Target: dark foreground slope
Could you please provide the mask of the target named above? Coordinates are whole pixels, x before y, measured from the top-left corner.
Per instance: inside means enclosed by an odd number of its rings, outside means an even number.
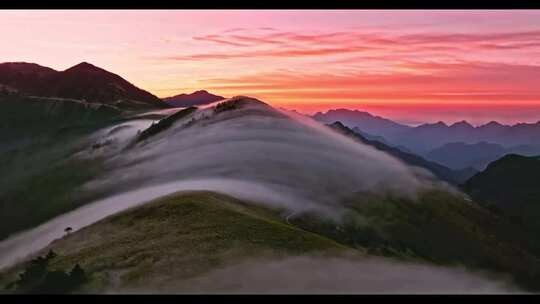
[[[538,219],[540,216],[540,158],[511,154],[505,156],[494,162],[490,163],[485,170],[475,175],[464,184],[463,188],[476,200],[502,213],[531,228],[536,232],[540,231],[540,223]]]
[[[12,233],[35,225],[80,205],[81,196],[72,194],[73,190],[96,176],[100,170],[101,159],[86,160],[78,159],[73,156],[82,149],[89,148],[91,144],[85,139],[93,132],[123,119],[122,113],[115,108],[105,105],[94,105],[82,104],[75,101],[54,99],[35,99],[13,95],[0,97],[0,179],[0,241]]]

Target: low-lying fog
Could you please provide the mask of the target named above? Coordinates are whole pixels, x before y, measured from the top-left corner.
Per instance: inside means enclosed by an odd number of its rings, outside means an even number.
[[[158,286],[147,286],[133,290],[113,290],[109,293],[121,292],[126,293],[170,293],[209,294],[336,294],[409,294],[413,293],[426,294],[451,294],[518,293],[519,290],[509,285],[500,278],[490,278],[469,272],[459,268],[454,269],[409,263],[398,263],[387,259],[375,258],[310,257],[305,256],[270,260],[252,260],[224,268],[181,282],[168,281]]]

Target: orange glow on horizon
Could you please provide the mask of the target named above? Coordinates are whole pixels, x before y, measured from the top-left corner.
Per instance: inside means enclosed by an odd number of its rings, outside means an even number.
[[[0,48],[0,57],[4,61],[27,61],[62,70],[85,60],[120,75],[135,85],[160,97],[165,97],[205,89],[212,93],[225,96],[246,95],[255,97],[274,105],[310,113],[335,108],[364,109],[402,121],[469,120],[480,122],[499,120],[513,123],[521,121],[534,122],[539,121],[540,97],[540,10],[485,11],[315,11],[199,11],[195,10],[107,11],[94,10],[88,11],[8,11],[0,11],[0,36],[9,43]]]

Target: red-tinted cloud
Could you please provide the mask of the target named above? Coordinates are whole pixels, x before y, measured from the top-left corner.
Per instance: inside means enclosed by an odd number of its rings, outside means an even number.
[[[540,61],[534,62],[535,54],[540,56],[540,31],[469,33],[436,32],[404,34],[398,31],[382,32],[356,30],[319,33],[311,33],[271,30],[273,31],[243,30],[196,37],[201,42],[215,44],[217,48],[202,52],[166,56],[165,60],[176,60],[202,62],[216,60],[225,65],[232,60],[246,65],[248,69],[224,77],[200,79],[206,88],[227,96],[238,95],[250,95],[278,105],[290,105],[299,109],[306,108],[334,107],[339,103],[351,107],[357,104],[373,104],[407,105],[415,109],[422,109],[417,105],[438,104],[438,116],[445,108],[450,112],[458,105],[462,110],[478,105],[494,112],[493,105],[514,105],[522,109],[529,106],[540,107],[540,87],[536,84],[540,76]],[[251,59],[260,59],[250,73],[249,63]],[[273,65],[282,62],[291,63],[278,67],[286,70],[272,69]]]
[[[472,34],[440,33],[397,35],[374,33],[367,33],[359,31],[348,31],[306,34],[274,30],[270,31],[252,31],[244,30],[194,37],[195,40],[242,48],[237,51],[231,52],[217,52],[167,56],[166,59],[190,60],[226,59],[260,57],[293,57],[358,53],[370,50],[408,54],[430,51],[446,51],[451,53],[457,51],[493,50],[524,49],[540,49],[540,31]],[[254,51],[249,48],[264,48]]]

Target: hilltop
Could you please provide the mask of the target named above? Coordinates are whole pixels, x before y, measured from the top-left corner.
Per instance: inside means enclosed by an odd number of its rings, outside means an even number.
[[[0,64],[0,87],[11,94],[20,94],[24,96],[29,96],[47,98],[57,98],[72,99],[92,103],[111,105],[121,109],[136,110],[168,107],[168,105],[152,94],[137,87],[127,81],[120,76],[86,62],[80,63],[63,71],[58,71],[32,63],[17,62]]]
[[[464,184],[463,189],[469,193],[475,200],[496,210],[524,225],[532,229],[536,232],[540,231],[540,224],[537,217],[540,216],[540,188],[537,183],[540,179],[540,157],[529,157],[513,154],[509,154],[489,164],[485,170],[473,176]]]
[[[162,100],[171,106],[176,107],[184,107],[199,106],[209,104],[220,100],[224,100],[225,97],[217,95],[212,94],[204,90],[200,90],[189,94],[181,94],[170,97],[163,98]]]

